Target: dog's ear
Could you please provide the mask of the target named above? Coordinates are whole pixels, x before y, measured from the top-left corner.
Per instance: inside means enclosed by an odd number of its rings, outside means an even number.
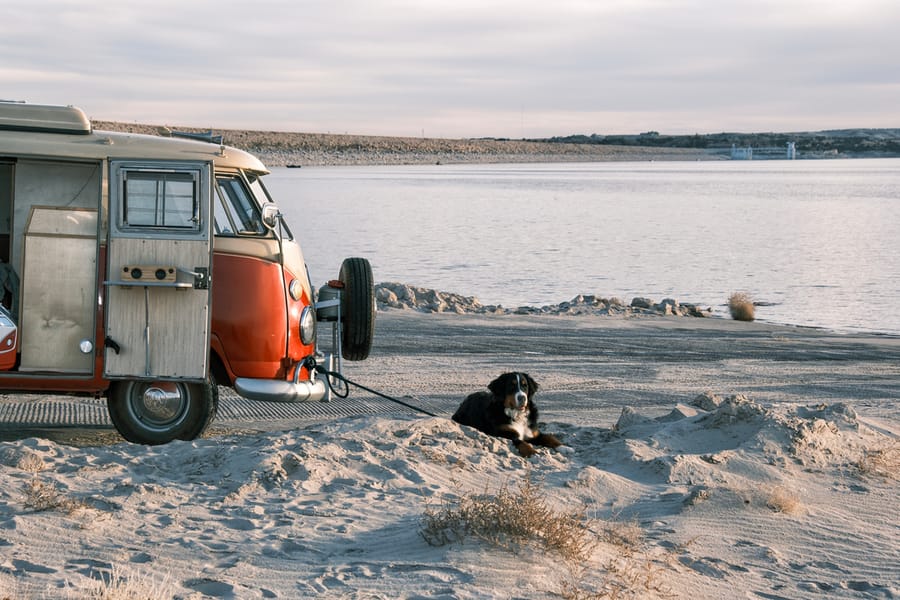
[[[530,398],[534,396],[537,392],[539,388],[538,384],[532,377],[527,374],[522,373],[526,379],[528,386],[528,397]]]
[[[496,396],[501,396],[505,394],[505,387],[506,379],[509,374],[502,374],[488,384],[488,389]]]

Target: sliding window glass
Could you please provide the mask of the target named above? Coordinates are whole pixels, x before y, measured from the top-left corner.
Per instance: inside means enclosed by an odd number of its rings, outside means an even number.
[[[197,179],[193,173],[129,171],[124,179],[124,197],[123,224],[126,228],[137,227],[148,227],[198,231],[200,226],[200,216]]]

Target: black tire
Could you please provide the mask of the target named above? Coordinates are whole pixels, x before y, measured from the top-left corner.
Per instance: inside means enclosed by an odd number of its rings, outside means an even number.
[[[375,311],[375,302],[373,276],[371,266],[368,260],[363,258],[346,258],[341,265],[339,279],[344,284],[341,305],[342,331],[341,335],[342,357],[350,361],[360,361],[366,359],[370,352],[374,335]]]
[[[119,381],[112,384],[108,396],[108,410],[110,418],[119,433],[129,442],[151,445],[164,444],[177,439],[184,440],[193,440],[203,433],[215,417],[218,406],[218,389],[214,380],[202,384],[196,383],[157,381]]]

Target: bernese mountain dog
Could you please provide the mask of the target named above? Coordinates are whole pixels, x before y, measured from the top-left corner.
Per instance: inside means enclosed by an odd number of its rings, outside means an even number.
[[[511,372],[500,375],[488,385],[489,392],[482,391],[471,394],[464,400],[452,417],[456,423],[473,427],[486,434],[511,440],[523,457],[532,456],[536,451],[532,444],[553,448],[559,447],[562,443],[553,435],[541,433],[537,428],[538,418],[538,410],[533,398],[539,386],[528,374],[520,372]]]

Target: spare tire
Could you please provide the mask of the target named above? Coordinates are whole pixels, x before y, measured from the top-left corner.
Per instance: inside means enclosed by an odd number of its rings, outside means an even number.
[[[354,257],[345,259],[340,270],[339,279],[343,285],[343,292],[341,296],[341,309],[342,327],[341,338],[343,358],[350,361],[359,361],[368,358],[374,336],[375,302],[373,276],[370,264],[367,259]]]

